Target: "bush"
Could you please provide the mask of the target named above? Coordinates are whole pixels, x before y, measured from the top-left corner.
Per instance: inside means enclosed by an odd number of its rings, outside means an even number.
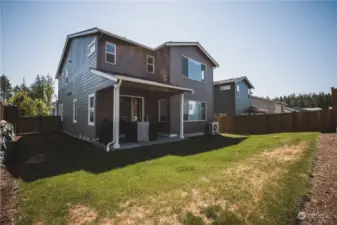
[[[6,157],[8,156],[8,152],[9,150],[6,144],[15,140],[15,134],[13,125],[7,122],[8,121],[1,120],[0,123],[0,165],[2,165],[5,160],[5,155]],[[6,153],[5,151],[6,149]]]

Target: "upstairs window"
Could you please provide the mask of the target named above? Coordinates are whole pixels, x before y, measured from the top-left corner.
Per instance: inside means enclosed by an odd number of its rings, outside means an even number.
[[[94,126],[95,122],[94,124],[95,118],[95,94],[93,93],[89,95],[88,96],[88,125],[93,126]]]
[[[96,49],[96,39],[94,39],[88,46],[88,56],[92,55],[94,53]]]
[[[68,69],[66,69],[65,74],[65,84],[69,83],[68,82]]]
[[[236,89],[236,95],[239,96],[240,96],[240,88],[238,84],[236,87],[237,91]]]
[[[106,42],[105,47],[105,59],[106,63],[112,64],[116,64],[116,45],[114,43]]]
[[[248,89],[248,99],[250,99],[250,95],[251,95],[250,89]]]
[[[184,121],[205,121],[206,119],[206,109],[207,107],[205,102],[191,101],[186,101],[188,100],[184,101]]]
[[[147,55],[147,69],[148,73],[154,73],[155,69],[155,58],[153,56],[149,55]]]
[[[195,60],[189,58],[183,57],[183,75],[193,80],[200,81],[205,81],[206,70],[206,66]]]

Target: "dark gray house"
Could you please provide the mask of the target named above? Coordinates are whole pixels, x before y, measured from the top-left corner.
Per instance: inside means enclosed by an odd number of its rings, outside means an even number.
[[[243,114],[247,114],[255,110],[251,108],[251,89],[254,89],[254,87],[247,77],[239,77],[237,78],[233,78],[225,80],[217,81],[213,82],[214,90],[214,113],[217,114],[236,115]]]
[[[156,133],[168,136],[178,136],[184,139],[184,135],[201,134],[207,132],[207,123],[213,119],[213,68],[220,66],[198,42],[166,42],[156,48],[152,48],[120,36],[108,32],[98,28],[91,29],[68,35],[65,44],[61,58],[57,69],[59,113],[62,121],[62,129],[66,132],[83,139],[91,141],[100,139],[102,135],[111,132],[110,142],[105,144],[119,149],[120,137],[131,131],[134,123],[138,124],[136,129],[140,129],[148,123],[150,127],[156,127]]]

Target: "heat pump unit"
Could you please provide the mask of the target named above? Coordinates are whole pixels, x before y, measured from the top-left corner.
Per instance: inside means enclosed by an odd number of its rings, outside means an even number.
[[[210,123],[209,124],[209,133],[212,135],[218,134],[219,132],[218,122],[212,122]]]

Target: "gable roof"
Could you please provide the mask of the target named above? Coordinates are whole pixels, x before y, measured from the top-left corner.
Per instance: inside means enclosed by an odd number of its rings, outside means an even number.
[[[272,100],[260,97],[256,96],[250,96],[253,98],[266,101],[278,104],[285,105],[286,107],[287,104],[283,102],[277,101]]]
[[[98,33],[101,33],[106,35],[126,42],[147,49],[151,51],[156,51],[163,47],[168,46],[195,46],[199,48],[213,64],[215,67],[219,67],[219,65],[205,49],[201,46],[199,42],[166,42],[160,45],[155,48],[152,48],[142,44],[126,38],[109,32],[99,28],[95,27],[96,28],[93,28],[74,33],[67,36],[60,60],[58,66],[56,76],[57,79],[59,73],[69,44],[71,40],[72,39],[83,36],[90,35]]]
[[[213,82],[214,87],[216,85],[227,84],[236,83],[240,81],[244,80],[248,83],[249,87],[254,89],[254,87],[247,77],[246,76],[234,78],[218,81]]]

